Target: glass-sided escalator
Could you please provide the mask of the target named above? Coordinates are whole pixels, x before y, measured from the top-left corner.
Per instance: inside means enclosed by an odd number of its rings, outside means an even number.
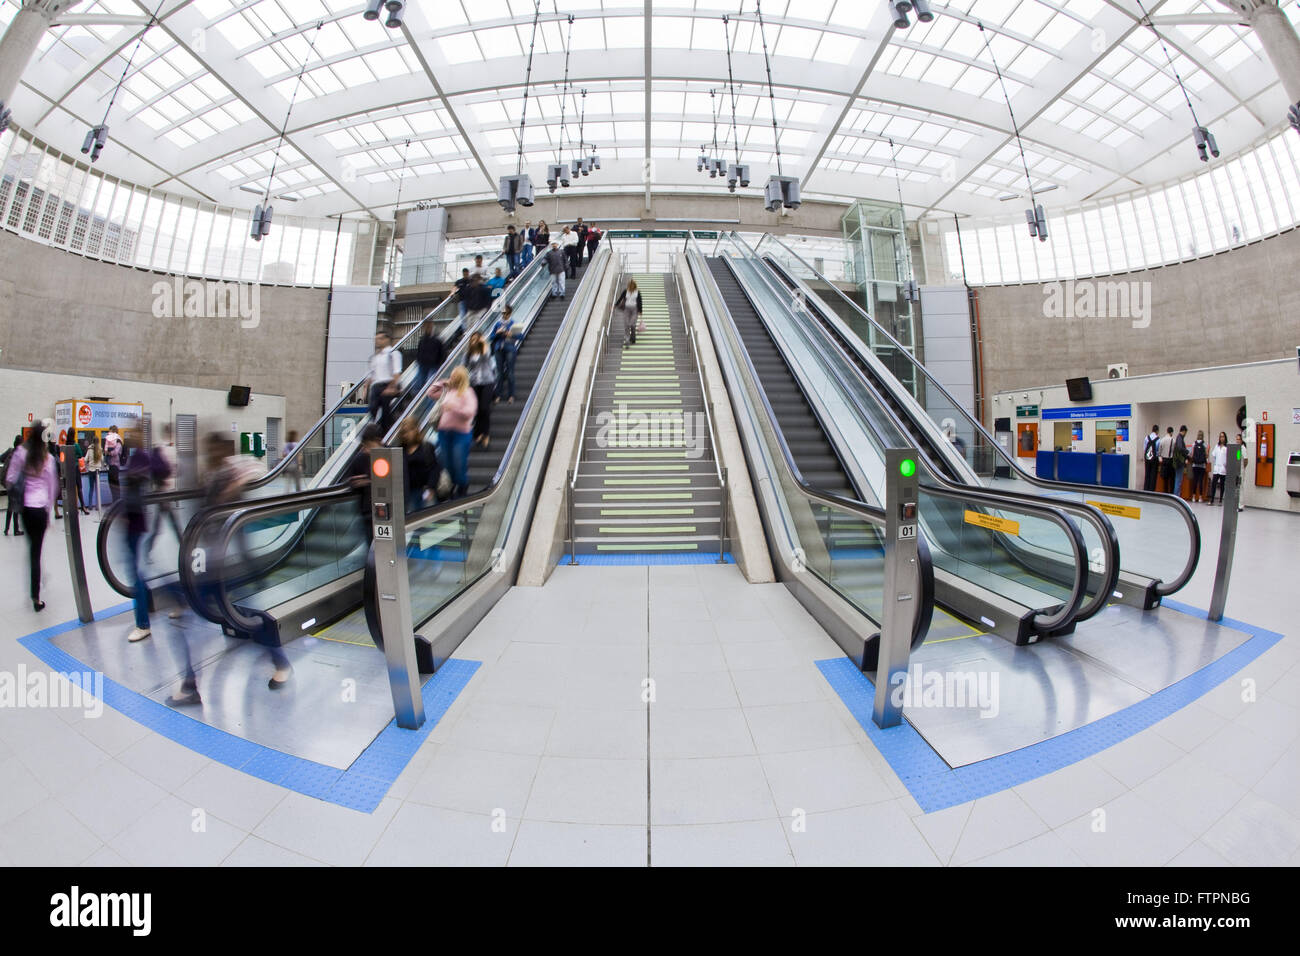
[[[1080,505],[1102,511],[1110,521],[1120,548],[1120,564],[1115,589],[1106,597],[1146,609],[1158,606],[1160,599],[1181,589],[1194,573],[1200,555],[1200,531],[1195,515],[1186,503],[1175,496],[1113,486],[1085,485],[1042,479],[1026,470],[934,377],[931,372],[853,301],[774,235],[759,241],[756,252],[779,282],[803,303],[812,325],[824,332],[846,355],[919,447],[926,449],[936,467],[955,482],[1005,493],[1046,497],[1071,513]],[[1091,556],[1095,559],[1098,545],[1084,526]]]
[[[956,486],[931,470],[921,456],[920,524],[933,558],[937,603],[954,613],[1021,644],[1070,630],[1081,608],[1108,587],[1115,558],[1113,538],[1101,541],[1104,564],[1090,572],[1082,534],[1076,524],[1053,504]],[[773,414],[799,469],[871,506],[884,507],[884,449],[912,444],[842,359],[827,350],[819,335],[810,335],[806,320],[789,307],[791,297],[777,287],[751,253],[734,239],[724,236],[718,243],[719,256],[698,258],[727,313],[724,325],[731,324],[763,391],[770,397]],[[861,552],[861,541],[850,534],[841,534],[833,521],[827,531],[832,548]],[[1087,511],[1099,538],[1107,530],[1104,516]]]

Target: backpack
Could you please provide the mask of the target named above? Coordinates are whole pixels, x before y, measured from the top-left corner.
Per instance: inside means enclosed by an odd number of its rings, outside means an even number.
[[[1144,459],[1147,461],[1155,461],[1158,456],[1158,438],[1154,438],[1148,436],[1144,450]]]
[[[149,462],[149,469],[152,480],[156,485],[160,485],[172,476],[172,468],[160,448],[154,448],[150,455]]]

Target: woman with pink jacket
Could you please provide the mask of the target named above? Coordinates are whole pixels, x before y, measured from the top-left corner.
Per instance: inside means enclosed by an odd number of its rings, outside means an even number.
[[[41,429],[34,429],[25,443],[13,451],[4,480],[10,495],[20,495],[23,526],[28,537],[31,597],[34,609],[41,612],[46,606],[40,599],[41,555],[43,541],[49,522],[49,509],[57,501],[59,490],[55,462],[42,438]]]
[[[473,425],[479,404],[474,391],[470,386],[468,370],[463,366],[456,366],[448,379],[436,382],[428,391],[429,398],[441,400],[441,410],[438,422],[438,456],[449,472],[453,486],[451,498],[463,497],[468,491],[468,459],[471,445]]]

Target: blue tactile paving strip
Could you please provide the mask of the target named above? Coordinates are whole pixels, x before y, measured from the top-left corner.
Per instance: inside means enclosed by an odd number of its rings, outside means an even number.
[[[1189,704],[1232,676],[1283,638],[1281,634],[1224,617],[1220,625],[1250,634],[1252,638],[1207,666],[1147,698],[1092,723],[1013,752],[953,769],[949,767],[908,722],[883,731],[872,720],[874,685],[847,657],[816,662],[819,669],[926,814],[993,794],[1063,768],[1106,749],[1146,729]],[[1207,612],[1167,599],[1161,603],[1168,609],[1203,619]]]
[[[478,661],[450,659],[422,687],[426,719],[419,731],[403,730],[391,721],[346,771],[274,750],[209,726],[103,677],[104,703],[160,735],[226,765],[263,780],[321,800],[366,813],[373,812],[407,764],[480,666]],[[19,642],[55,672],[66,673],[75,684],[88,668],[51,642],[53,637],[82,626],[76,619],[21,638]],[[129,602],[95,614],[95,621],[107,619],[132,609]]]
[[[577,563],[581,566],[653,566],[718,564],[718,556],[716,552],[704,553],[690,553],[657,552],[645,553],[577,554]],[[726,552],[723,556],[725,564],[735,564],[734,558],[730,552]],[[570,565],[570,555],[563,555],[559,561],[560,565]]]

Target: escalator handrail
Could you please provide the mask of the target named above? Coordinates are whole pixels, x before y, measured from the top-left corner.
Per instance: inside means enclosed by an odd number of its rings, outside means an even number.
[[[816,488],[806,481],[797,465],[756,371],[747,350],[743,348],[729,350],[733,359],[740,362],[750,381],[749,393],[751,398],[757,397],[765,414],[772,426],[771,430],[780,451],[779,457],[786,469],[792,485],[807,499],[846,511],[883,530],[887,520],[884,510],[860,501]],[[688,235],[685,252],[690,271],[706,313],[706,322],[710,316],[721,325],[721,315],[726,316],[737,342],[741,341],[734,319],[726,308],[715,282],[703,263],[704,257],[692,232]],[[934,609],[934,573],[932,557],[928,545],[923,536],[918,536],[918,554],[917,569],[919,590],[922,600],[914,621],[913,647],[928,629]],[[883,620],[875,623],[883,627]],[[703,278],[708,273],[707,285]]]
[[[1136,489],[1095,486],[1042,478],[1025,470],[1015,459],[1001,447],[980,421],[966,411],[961,405],[890,332],[877,322],[870,314],[776,236],[768,234],[766,240],[773,242],[829,287],[876,331],[897,349],[925,378],[927,386],[935,388],[959,414],[963,415],[994,452],[1027,483],[1050,491],[1054,489],[1090,494],[1105,494],[1113,497],[1171,505],[1187,526],[1191,543],[1188,559],[1182,571],[1171,582],[1157,581],[1156,592],[1163,596],[1173,594],[1185,586],[1193,575],[1198,564],[1202,543],[1197,518],[1188,504],[1175,495]]]
[[[1022,510],[1055,524],[1065,533],[1074,553],[1074,581],[1069,599],[1059,608],[1052,612],[1036,609],[1033,622],[1036,629],[1045,632],[1058,630],[1074,619],[1088,597],[1087,590],[1089,563],[1086,546],[1078,529],[1056,505],[1021,503],[999,493],[982,490],[977,493],[967,494],[967,486],[957,485],[932,468],[927,457],[922,456],[922,462],[936,486],[921,485],[926,490],[954,500],[972,500],[1006,510]],[[838,366],[826,353],[825,344],[814,339],[811,343],[820,356],[823,369],[835,378],[846,397],[853,392]],[[888,443],[871,420],[864,418],[860,421],[872,434],[881,448],[888,447]],[[774,277],[764,268],[758,271],[762,281],[774,291]],[[733,233],[741,249],[757,261],[751,249]],[[1108,578],[1118,575],[1118,561],[1110,561]],[[1108,596],[1115,586],[1112,580],[1108,589],[1098,589],[1098,595]],[[733,273],[743,285],[739,272],[728,262]],[[1118,557],[1118,544],[1116,540],[1114,556]],[[905,430],[895,423],[895,427],[905,434]],[[763,320],[762,312],[758,311],[759,319]],[[777,296],[777,302],[783,301],[782,296]],[[1099,511],[1096,516],[1105,520]]]
[[[1089,522],[1097,532],[1106,552],[1106,578],[1079,610],[1075,620],[1087,620],[1105,608],[1118,583],[1120,569],[1120,545],[1113,523],[1095,506],[1044,496],[1030,495],[1005,489],[992,490],[952,480],[931,458],[935,448],[925,446],[935,440],[926,430],[918,428],[926,443],[916,442],[917,452],[924,458],[933,478],[950,490],[969,488],[993,494],[1013,503],[1015,508],[1036,504],[1059,509]],[[778,278],[805,292],[809,308],[822,316],[823,322],[816,325],[826,338],[829,347],[843,352],[844,348],[825,326],[824,303],[778,263],[760,260],[774,272]],[[861,368],[857,368],[862,383],[875,397],[881,413],[903,434],[911,431],[890,406],[889,402],[882,399],[874,381]],[[850,364],[856,366],[850,356]]]
[[[607,345],[610,329],[612,325],[614,312],[612,304],[608,315],[603,319],[595,354],[580,416],[580,426],[573,468],[570,473],[569,484],[571,490],[576,488],[582,463],[582,454],[585,441],[585,434],[596,383],[603,365],[604,351]],[[621,287],[626,273],[620,271],[615,288]]]

